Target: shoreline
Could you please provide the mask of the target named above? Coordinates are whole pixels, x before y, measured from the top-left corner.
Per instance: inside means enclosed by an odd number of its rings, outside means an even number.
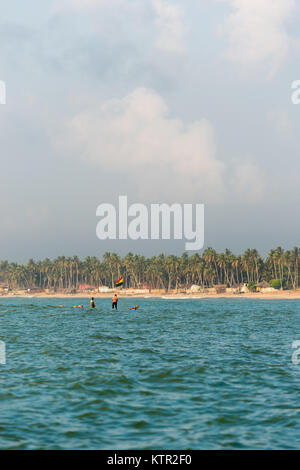
[[[235,294],[223,293],[219,294],[205,293],[181,294],[171,293],[126,293],[118,292],[119,298],[133,298],[148,299],[155,298],[165,300],[184,300],[207,299],[240,299],[247,298],[245,299],[272,300],[300,300],[300,288],[296,291],[281,291],[269,293],[255,293]],[[9,298],[13,299],[17,298],[28,299],[41,299],[45,298],[54,299],[73,299],[89,299],[93,296],[95,299],[111,299],[112,294],[100,293],[78,293],[74,294],[60,293],[53,294],[43,293],[30,294],[26,295],[13,293],[9,294],[0,295],[0,300]]]

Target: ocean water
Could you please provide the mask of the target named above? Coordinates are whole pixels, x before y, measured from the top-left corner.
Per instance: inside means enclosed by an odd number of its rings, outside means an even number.
[[[300,448],[300,366],[292,362],[292,342],[300,339],[300,301],[232,299],[183,300],[141,299],[126,299],[125,304],[129,307],[139,303],[141,309],[124,313],[119,302],[119,312],[111,312],[111,301],[104,299],[96,299],[97,311],[73,309],[74,303],[88,305],[88,299],[10,299],[0,299],[0,340],[6,343],[6,364],[0,364],[0,449],[283,449]],[[62,302],[63,308],[48,307]]]

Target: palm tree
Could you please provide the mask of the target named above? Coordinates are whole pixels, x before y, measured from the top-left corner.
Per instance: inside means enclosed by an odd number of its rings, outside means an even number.
[[[212,248],[210,247],[206,249],[203,254],[203,258],[206,264],[214,267],[217,280],[217,283],[219,283],[219,276],[217,264],[217,254],[215,250]]]
[[[222,282],[231,287],[245,281],[253,281],[257,283],[262,279],[268,280],[279,277],[282,289],[285,284],[297,289],[299,285],[299,262],[300,250],[296,246],[290,251],[284,251],[280,246],[275,250],[271,250],[264,261],[256,249],[247,249],[242,255],[236,256],[227,248],[224,253],[217,253],[213,248],[207,248],[204,252],[202,257],[197,253],[189,257],[187,253],[183,253],[181,257],[170,255],[166,256],[162,254],[147,259],[143,256],[129,253],[122,259],[115,253],[104,253],[102,262],[96,257],[86,257],[82,262],[77,256],[69,257],[60,256],[52,261],[47,258],[45,260],[36,262],[31,258],[26,265],[0,261],[0,282],[11,288],[20,287],[24,288],[33,287],[60,289],[78,288],[80,283],[90,284],[94,286],[109,285],[113,287],[117,277],[124,276],[126,287],[139,287],[146,284],[150,289],[163,288],[167,291],[174,289],[178,290],[179,286],[187,288],[192,284],[197,284],[205,287]]]
[[[298,287],[299,269],[299,258],[300,252],[298,247],[297,249],[296,245],[292,250],[291,253],[291,257],[294,269],[293,285],[294,289],[297,289]]]

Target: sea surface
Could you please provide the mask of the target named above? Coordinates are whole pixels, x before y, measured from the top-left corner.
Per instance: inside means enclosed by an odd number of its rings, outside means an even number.
[[[0,364],[0,449],[295,449],[300,447],[300,363],[292,362],[292,343],[300,339],[300,300],[203,299],[187,300],[139,299],[125,299],[125,308],[140,304],[139,310],[123,312],[121,301],[117,312],[111,312],[111,302],[107,299],[96,299],[97,310],[91,312],[88,299],[62,299],[9,298],[0,300],[0,339],[6,345],[6,364]],[[73,308],[75,303],[85,305],[84,309]]]

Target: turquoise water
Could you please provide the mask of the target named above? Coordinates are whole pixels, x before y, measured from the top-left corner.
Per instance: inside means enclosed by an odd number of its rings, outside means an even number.
[[[292,342],[300,339],[300,301],[277,301],[237,299],[194,300],[126,299],[126,305],[132,306],[139,302],[140,310],[128,312],[112,312],[110,300],[97,299],[97,311],[73,309],[74,303],[88,305],[88,300],[80,299],[0,299],[0,339],[6,343],[6,365],[0,365],[0,449],[232,449],[299,448],[300,428],[300,366],[292,363]],[[64,308],[49,308],[50,304],[61,304]]]

